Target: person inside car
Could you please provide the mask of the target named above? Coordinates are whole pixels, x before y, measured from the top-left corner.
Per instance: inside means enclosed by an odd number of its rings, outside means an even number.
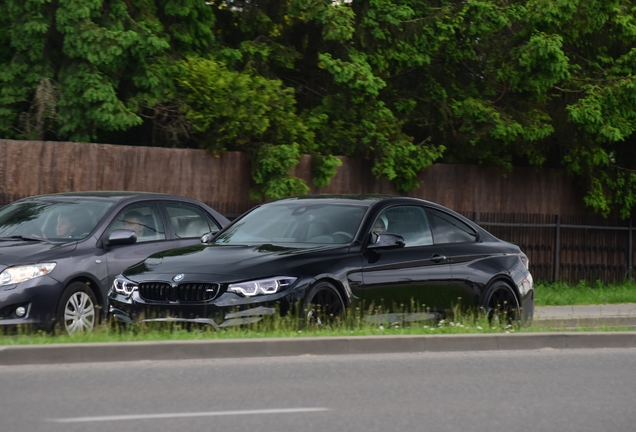
[[[386,217],[382,216],[376,220],[376,221],[374,225],[373,232],[378,233],[378,234],[385,233],[387,230],[387,224],[384,219]]]
[[[135,232],[138,239],[147,235],[146,231],[146,227],[143,222],[144,218],[140,212],[136,211],[131,211],[126,213],[123,220],[124,225],[124,229],[131,230]]]
[[[85,234],[87,234],[87,225],[90,221],[90,214],[84,209],[78,208],[67,213],[63,213],[58,216],[56,228],[56,236],[59,238],[67,238],[80,237]]]

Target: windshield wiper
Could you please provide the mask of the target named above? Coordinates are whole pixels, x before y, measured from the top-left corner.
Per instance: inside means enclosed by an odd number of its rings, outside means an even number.
[[[44,242],[49,243],[49,241],[43,238],[31,237],[19,235],[13,235],[15,236],[4,237],[0,238],[0,240],[8,241],[9,240],[18,240],[29,241]]]

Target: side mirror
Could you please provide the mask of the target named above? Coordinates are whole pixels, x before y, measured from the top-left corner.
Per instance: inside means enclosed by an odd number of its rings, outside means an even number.
[[[403,237],[399,235],[390,233],[372,233],[372,238],[367,248],[373,250],[377,249],[381,249],[400,248],[405,246],[405,241]]]
[[[116,230],[111,233],[108,238],[107,244],[110,246],[121,245],[127,245],[136,243],[137,239],[137,236],[135,232],[131,230],[125,230]]]
[[[212,240],[219,231],[218,230],[216,231],[209,232],[205,234],[203,234],[200,238],[200,243],[205,244],[211,243]]]

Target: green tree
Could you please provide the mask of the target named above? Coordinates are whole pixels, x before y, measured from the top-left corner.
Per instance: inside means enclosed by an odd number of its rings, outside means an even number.
[[[635,145],[636,103],[636,7],[631,0],[215,0],[7,0],[0,5],[0,133],[8,137],[40,137],[165,145],[200,146],[212,151],[241,150],[251,154],[256,197],[273,197],[304,193],[308,185],[288,174],[303,152],[314,156],[314,185],[326,186],[340,162],[335,155],[367,158],[377,176],[387,177],[405,192],[418,186],[418,173],[436,161],[497,166],[505,173],[519,166],[563,167],[587,186],[586,204],[605,214],[618,210],[626,218],[636,205],[636,158]]]
[[[290,175],[290,169],[297,164],[303,151],[309,148],[313,135],[295,113],[295,101],[292,90],[283,86],[281,80],[271,80],[250,72],[231,71],[223,64],[213,59],[191,58],[180,64],[182,69],[177,81],[183,101],[182,110],[198,132],[197,138],[203,148],[216,152],[226,150],[241,150],[250,153],[252,166],[252,177],[256,185],[252,192],[253,199],[275,198],[306,193],[309,188],[303,180]]]
[[[214,16],[204,1],[188,0],[4,0],[0,6],[2,51],[0,51],[0,133],[6,137],[25,138],[41,137],[45,130],[50,130],[54,138],[78,141],[100,140],[110,132],[127,131],[143,124],[143,115],[152,117],[155,110],[169,103],[169,98],[173,96],[171,75],[175,54],[208,53],[213,41]]]

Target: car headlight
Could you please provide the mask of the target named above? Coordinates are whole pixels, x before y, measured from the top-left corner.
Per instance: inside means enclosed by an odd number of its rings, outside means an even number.
[[[11,267],[4,270],[0,275],[0,286],[16,284],[49,274],[55,267],[57,263],[42,263],[40,264],[26,265]]]
[[[128,296],[138,289],[138,285],[126,279],[120,278],[115,278],[112,288],[116,293],[123,294]]]
[[[276,277],[272,278],[230,284],[227,291],[236,293],[247,297],[256,295],[273,294],[281,290],[290,286],[298,278],[290,277]]]

